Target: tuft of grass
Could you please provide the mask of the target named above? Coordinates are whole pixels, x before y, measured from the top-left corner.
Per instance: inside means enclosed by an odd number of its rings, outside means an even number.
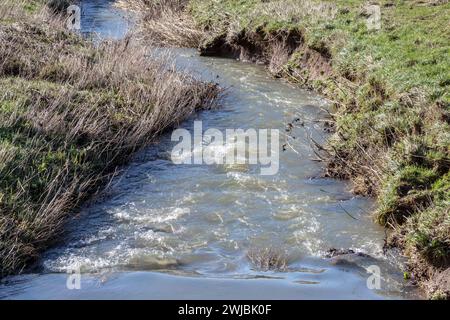
[[[449,237],[450,231],[450,175],[448,172],[444,177],[434,182],[431,188],[431,192],[433,199],[434,205],[429,207],[424,210],[419,212],[407,221],[406,226],[408,232],[406,236],[406,248],[412,253],[417,253],[423,258],[431,264],[439,268],[444,268],[450,264],[450,241]]]
[[[177,71],[170,60],[150,53],[150,48],[142,46],[131,38],[115,42],[105,42],[96,46],[65,30],[61,19],[45,7],[32,14],[20,4],[3,1],[0,5],[0,85],[2,89],[0,93],[0,276],[20,271],[29,266],[42,250],[58,239],[64,229],[64,223],[85,199],[93,196],[130,158],[134,153],[170,127],[175,126],[199,109],[212,107],[219,91],[215,84],[201,82],[182,72]]]
[[[386,225],[394,225],[403,223],[407,217],[427,206],[432,202],[434,195],[431,189],[432,184],[436,180],[438,176],[433,170],[415,166],[408,166],[398,170],[394,176],[387,181],[383,189],[383,192],[380,197],[380,205],[378,209],[377,216],[379,223]]]
[[[248,251],[247,257],[253,265],[253,266],[259,270],[266,271],[272,270],[277,271],[281,271],[286,270],[287,266],[287,259],[286,254],[282,251],[270,247],[268,248],[254,248]]]

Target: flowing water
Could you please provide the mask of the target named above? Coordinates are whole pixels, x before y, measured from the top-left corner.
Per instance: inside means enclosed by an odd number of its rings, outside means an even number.
[[[228,128],[278,129],[285,133],[286,124],[300,118],[304,125],[294,129],[289,140],[293,147],[280,152],[279,172],[272,176],[262,176],[257,166],[243,165],[176,165],[171,160],[170,153],[174,145],[169,134],[139,154],[120,177],[115,180],[106,197],[84,208],[81,214],[69,224],[64,241],[44,254],[35,273],[7,278],[0,287],[0,296],[4,298],[75,298],[194,299],[198,298],[295,299],[341,299],[351,298],[372,299],[417,297],[405,284],[396,260],[383,255],[384,230],[372,222],[369,212],[372,205],[370,200],[352,195],[346,182],[321,177],[322,164],[311,160],[315,157],[308,138],[311,134],[318,142],[327,138],[320,120],[325,117],[326,101],[317,95],[269,77],[263,67],[227,59],[199,57],[194,50],[173,50],[177,66],[202,79],[215,81],[227,90],[219,109],[200,113],[180,126],[192,131],[194,120],[203,121],[203,129],[216,128],[223,131]],[[127,25],[120,11],[112,6],[112,1],[83,1],[82,29],[86,32],[96,31],[102,37],[119,38],[125,34]],[[280,252],[287,258],[287,268],[281,271],[262,271],[250,262],[247,254],[265,246]],[[324,253],[331,247],[353,249],[371,256],[355,256],[339,261],[325,258]],[[381,288],[374,290],[367,287],[367,267],[377,265],[381,272]],[[68,273],[79,269],[81,273],[81,290],[68,290],[67,285]],[[280,146],[286,138],[282,135]]]

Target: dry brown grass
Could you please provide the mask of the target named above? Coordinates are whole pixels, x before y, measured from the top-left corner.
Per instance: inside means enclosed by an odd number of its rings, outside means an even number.
[[[270,271],[268,270],[281,271],[286,270],[287,266],[287,258],[285,252],[270,247],[268,248],[253,248],[247,252],[247,257],[256,269],[263,271]]]
[[[65,221],[83,200],[90,197],[110,180],[120,166],[126,163],[134,152],[151,142],[155,136],[178,124],[198,109],[212,107],[219,91],[215,85],[201,82],[184,73],[176,71],[171,61],[160,54],[152,54],[150,48],[142,46],[131,38],[116,42],[108,42],[95,46],[64,30],[61,20],[44,10],[34,15],[27,14],[20,5],[3,2],[0,7],[0,88],[0,227],[0,276],[19,271],[26,267],[50,244],[62,233]]]
[[[314,19],[314,21],[324,21],[331,20],[337,15],[337,8],[335,4],[327,2],[322,2],[307,0],[280,0],[276,1],[264,1],[257,5],[251,13],[252,19],[256,19],[261,16],[268,16],[279,22],[288,21],[288,22],[295,21],[299,21],[302,19]]]
[[[289,59],[290,55],[290,49],[287,45],[285,41],[277,41],[272,45],[271,50],[270,60],[268,64],[268,71],[273,75],[277,77],[281,77],[281,74],[285,66]]]
[[[142,38],[155,45],[166,46],[189,47],[198,47],[202,40],[205,36],[205,32],[198,28],[191,17],[186,11],[187,0],[164,0],[160,1],[142,0],[130,0],[128,1],[119,1],[118,6],[125,8],[134,12],[138,19],[138,33]]]

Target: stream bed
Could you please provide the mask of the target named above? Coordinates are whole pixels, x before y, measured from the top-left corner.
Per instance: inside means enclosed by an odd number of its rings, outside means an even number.
[[[383,254],[384,229],[374,223],[370,215],[373,205],[370,199],[352,195],[348,182],[322,178],[323,164],[312,160],[316,157],[310,145],[310,136],[320,142],[326,141],[327,135],[320,120],[326,117],[327,102],[320,96],[269,76],[264,67],[221,58],[199,57],[195,49],[171,49],[177,68],[186,70],[200,79],[217,82],[221,87],[227,88],[219,109],[201,112],[179,126],[192,132],[195,121],[202,121],[203,129],[277,129],[284,134],[287,124],[301,118],[302,125],[292,130],[290,138],[280,135],[280,148],[288,138],[292,147],[280,152],[278,174],[263,177],[256,165],[204,165],[174,164],[171,159],[171,151],[177,142],[171,141],[170,132],[136,156],[122,174],[114,180],[105,197],[83,208],[82,212],[67,226],[67,237],[44,254],[34,273],[5,278],[0,286],[0,298],[13,299],[378,299],[421,298],[404,280],[399,259]],[[120,38],[125,34],[128,23],[119,9],[114,8],[112,1],[82,1],[82,28],[85,33],[96,33],[103,38]],[[287,267],[282,270],[260,270],[248,259],[248,253],[271,247],[286,259]],[[351,249],[365,254],[329,259],[325,255],[329,248]],[[380,268],[381,284],[377,290],[367,287],[370,266]],[[73,289],[68,284],[73,270],[81,272],[80,289]]]

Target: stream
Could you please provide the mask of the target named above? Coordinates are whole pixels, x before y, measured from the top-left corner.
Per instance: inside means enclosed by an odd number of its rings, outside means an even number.
[[[193,132],[194,121],[202,121],[203,129],[216,128],[222,131],[229,128],[279,129],[282,148],[286,124],[299,119],[305,124],[293,130],[290,142],[294,148],[280,151],[279,170],[275,175],[262,176],[257,165],[205,165],[173,164],[170,153],[177,142],[172,142],[170,132],[138,154],[114,181],[104,197],[84,207],[79,215],[68,224],[66,237],[43,255],[33,273],[5,278],[0,285],[0,298],[7,299],[387,299],[420,298],[419,294],[404,281],[400,258],[383,254],[384,229],[374,223],[370,214],[374,203],[369,199],[351,194],[349,183],[321,177],[324,164],[312,160],[316,157],[310,145],[310,136],[321,143],[328,138],[320,120],[326,117],[327,102],[318,95],[269,76],[264,67],[223,58],[200,57],[193,49],[171,49],[176,65],[199,79],[217,82],[222,87],[227,89],[218,109],[201,112],[179,126]],[[120,38],[125,35],[129,24],[120,10],[113,7],[113,1],[82,0],[82,32],[96,34],[102,38]],[[282,270],[260,270],[248,259],[248,253],[269,247],[286,257],[287,267]],[[325,254],[329,248],[349,248],[367,255],[350,255],[346,258],[327,258]],[[380,268],[381,286],[371,290],[367,285],[369,268],[374,265]],[[74,269],[81,271],[81,287],[75,290],[66,284]]]

